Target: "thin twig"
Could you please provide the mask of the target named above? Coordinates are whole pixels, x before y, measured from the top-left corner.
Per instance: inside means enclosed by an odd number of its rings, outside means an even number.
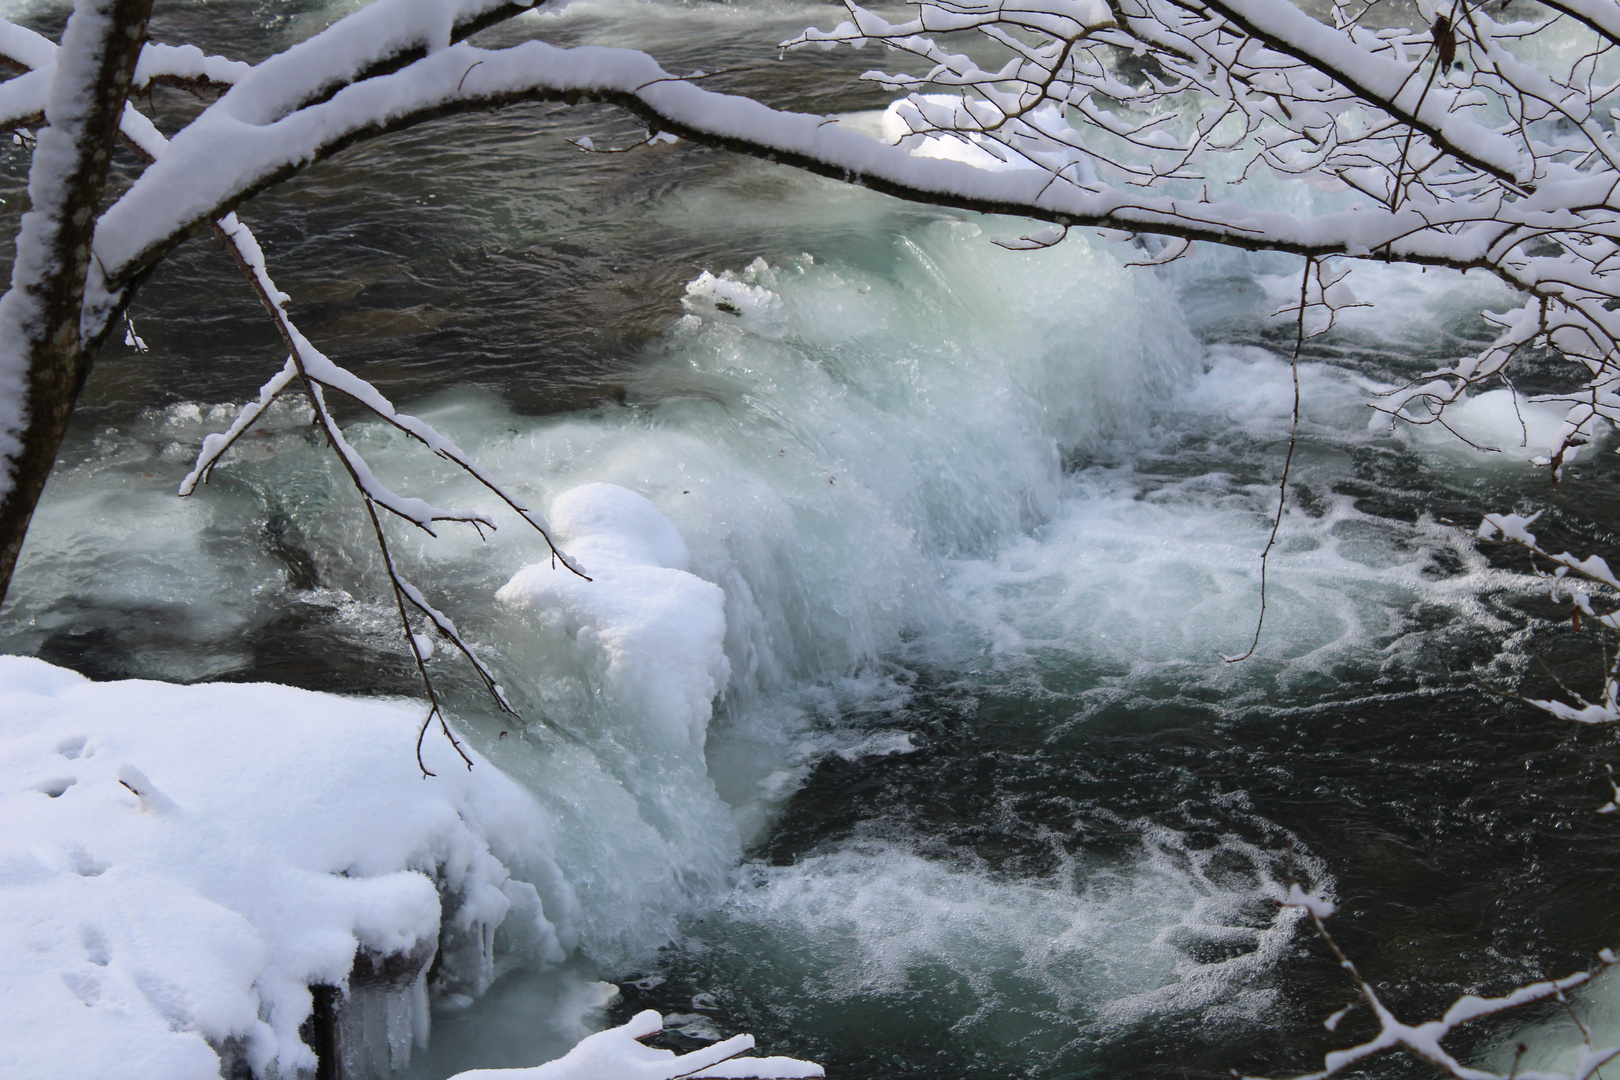
[[[1302,276],[1299,307],[1296,323],[1296,339],[1291,358],[1291,366],[1293,397],[1290,433],[1279,485],[1278,502],[1267,543],[1260,557],[1260,606],[1253,638],[1249,647],[1243,654],[1235,656],[1222,655],[1222,659],[1229,663],[1241,662],[1254,654],[1258,646],[1266,615],[1269,557],[1276,543],[1286,506],[1287,488],[1300,425],[1301,399],[1299,364],[1306,334],[1305,325],[1310,277],[1317,265],[1315,259],[1307,259]]]

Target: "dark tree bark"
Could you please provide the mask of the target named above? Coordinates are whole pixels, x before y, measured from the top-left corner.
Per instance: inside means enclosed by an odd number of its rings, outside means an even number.
[[[4,598],[34,509],[47,480],[99,342],[81,340],[80,324],[93,236],[122,113],[140,51],[145,42],[152,0],[92,0],[78,4],[64,37],[58,86],[76,93],[56,97],[81,105],[47,110],[47,125],[71,136],[65,153],[37,154],[30,178],[31,212],[19,240],[11,290],[0,304],[0,320],[10,316],[19,331],[1,345],[27,354],[0,359],[26,366],[26,411],[20,449],[0,462],[0,583],[0,603]],[[28,243],[43,256],[30,266],[22,256]],[[40,132],[43,143],[53,139],[48,130]],[[64,77],[78,85],[62,87]]]

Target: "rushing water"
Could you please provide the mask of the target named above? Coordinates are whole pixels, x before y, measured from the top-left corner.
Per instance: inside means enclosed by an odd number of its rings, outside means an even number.
[[[821,1059],[837,1076],[952,1077],[1289,1073],[1369,1029],[1359,1012],[1328,1038],[1318,1024],[1352,995],[1297,916],[1269,899],[1291,873],[1340,900],[1339,939],[1406,1015],[1576,965],[1617,938],[1614,820],[1594,817],[1613,734],[1560,726],[1487,691],[1551,686],[1531,656],[1589,686],[1599,659],[1515,554],[1473,543],[1480,512],[1546,503],[1545,479],[1523,461],[1368,425],[1371,395],[1489,333],[1478,312],[1511,298],[1481,278],[1363,266],[1349,282],[1366,302],[1304,356],[1302,432],[1256,656],[1238,665],[1259,614],[1258,573],[1292,409],[1291,326],[1270,316],[1296,286],[1290,261],[1205,252],[1163,273],[1127,268],[1133,248],[1077,235],[1052,251],[1016,255],[989,243],[1019,222],[966,220],[685,145],[588,156],[565,140],[635,138],[611,112],[532,108],[432,125],[320,166],[246,210],[304,331],[542,505],[585,482],[612,482],[647,497],[685,537],[692,572],[725,590],[729,679],[702,753],[659,737],[644,708],[617,698],[574,641],[493,597],[540,549],[511,522],[493,536],[397,537],[408,566],[487,654],[528,722],[502,721],[455,659],[433,661],[468,736],[540,797],[558,821],[558,858],[581,900],[578,957],[560,971],[512,967],[482,1001],[441,1000],[418,1075],[539,1062],[589,1026],[649,1005],[671,1015],[670,1046],[750,1029],[770,1051]],[[111,345],[90,382],[0,622],[0,645],[105,678],[268,680],[348,693],[411,694],[415,689],[355,499],[291,404],[274,414],[192,500],[172,496],[200,440],[281,363],[276,339],[220,252],[199,240],[165,264],[132,310],[149,354]],[[553,40],[637,45],[794,108],[846,113],[883,107],[882,95],[849,79],[872,59],[848,52],[775,58],[774,42],[830,14],[821,6],[588,0],[543,23]],[[326,4],[160,4],[157,36],[252,59],[308,33],[338,11]],[[1613,445],[1582,461],[1547,519],[1555,540],[1584,551],[1615,543]],[[358,416],[350,435],[386,477],[449,503],[478,500],[467,482]],[[1530,1017],[1543,1058],[1569,1040],[1550,1011]],[[27,162],[14,150],[1,195],[16,208]],[[1497,439],[1505,426],[1482,406],[1471,421]],[[12,8],[54,30],[61,10]],[[1302,205],[1316,194],[1282,188],[1261,194]],[[1487,1031],[1464,1049],[1499,1054]],[[1556,383],[1551,363],[1523,384]]]

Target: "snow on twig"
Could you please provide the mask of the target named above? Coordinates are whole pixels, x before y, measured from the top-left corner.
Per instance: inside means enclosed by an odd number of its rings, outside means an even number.
[[[910,21],[892,22],[849,2],[850,19],[831,32],[808,31],[783,46],[877,41],[933,62],[927,77],[869,73],[888,85],[952,90],[952,96],[914,94],[900,111],[914,140],[949,136],[1000,166],[987,169],[884,145],[813,118],[708,91],[627,49],[557,49],[538,41],[487,51],[459,41],[469,31],[520,10],[491,0],[380,0],[238,78],[232,90],[177,137],[175,149],[107,213],[96,246],[116,289],[199,224],[213,220],[253,192],[359,139],[437,115],[528,100],[608,101],[632,110],[656,130],[782,161],[921,201],[1033,216],[1060,227],[1084,224],[1324,258],[1334,254],[1487,270],[1529,296],[1497,344],[1442,372],[1447,390],[1396,403],[1395,416],[1420,400],[1442,407],[1501,369],[1529,341],[1547,341],[1593,370],[1592,398],[1572,403],[1568,428],[1548,454],[1554,471],[1590,416],[1620,416],[1612,360],[1620,324],[1612,281],[1620,265],[1619,143],[1601,118],[1617,88],[1593,85],[1588,68],[1538,68],[1511,51],[1535,27],[1494,21],[1482,10],[1453,11],[1444,36],[1431,27],[1372,34],[1348,18],[1329,26],[1278,0],[1119,0],[1038,0],[1012,8],[985,0],[919,4]],[[1305,218],[1229,200],[1148,192],[1166,179],[1205,177],[1204,158],[1224,154],[1265,168],[1363,192],[1373,203]],[[976,32],[1011,58],[984,68],[934,34]],[[1469,74],[1443,77],[1430,58],[1441,39]],[[1145,78],[1125,74],[1111,59],[1122,52],[1151,58]],[[1583,3],[1560,9],[1605,33],[1609,22]]]
[[[1486,269],[1529,296],[1521,311],[1503,316],[1504,336],[1481,353],[1440,371],[1442,387],[1398,400],[1391,415],[1424,423],[1408,406],[1430,405],[1434,415],[1503,368],[1533,340],[1553,344],[1593,373],[1590,392],[1571,398],[1569,422],[1546,457],[1555,472],[1596,416],[1615,417],[1616,280],[1620,211],[1616,195],[1617,143],[1598,103],[1612,104],[1617,87],[1592,85],[1579,66],[1539,68],[1518,59],[1511,47],[1536,26],[1496,23],[1481,9],[1453,10],[1445,38],[1469,73],[1462,78],[1425,59],[1437,48],[1437,24],[1370,34],[1349,18],[1328,26],[1290,4],[1261,0],[1091,2],[1087,0],[1035,0],[1012,8],[986,0],[923,1],[909,19],[894,22],[849,0],[849,19],[831,31],[809,30],[783,46],[881,43],[934,65],[925,77],[869,72],[867,78],[916,92],[895,111],[911,132],[901,141],[949,148],[951,138],[1054,180],[1051,197],[1117,192],[1119,183],[1158,187],[1165,179],[1206,180],[1202,208],[1142,196],[1132,210],[1164,210],[1183,228],[1154,230],[1192,241],[1211,219],[1234,230],[1217,242],[1261,245],[1319,258],[1331,254]],[[1241,163],[1240,178],[1258,167],[1365,194],[1372,204],[1310,218],[1317,243],[1299,246],[1284,238],[1293,228],[1259,207],[1240,209],[1208,197],[1208,164],[1224,157]],[[978,33],[1009,59],[1000,67],[939,34]],[[1605,33],[1615,20],[1583,2],[1563,10]],[[1141,77],[1126,76],[1112,55],[1147,56]],[[1612,34],[1596,53],[1620,46]]]
[[[1581,558],[1567,552],[1554,552],[1543,546],[1530,528],[1541,515],[1502,514],[1485,514],[1477,533],[1481,540],[1499,540],[1511,543],[1552,565],[1551,581],[1555,600],[1566,593],[1572,605],[1572,621],[1577,629],[1587,624],[1613,633],[1620,632],[1620,580],[1601,556]],[[1586,724],[1610,724],[1620,722],[1620,652],[1606,667],[1598,700],[1591,700],[1558,680],[1559,686],[1575,703],[1546,699],[1536,699],[1509,692],[1505,695],[1563,720]],[[1574,586],[1576,581],[1584,581],[1606,592],[1607,611],[1594,607],[1592,592]]]
[[[421,741],[434,720],[464,760],[470,762],[450,728],[427,667],[424,646],[412,630],[406,603],[423,613],[472,665],[502,712],[518,715],[493,675],[452,623],[397,568],[375,508],[379,505],[432,534],[430,520],[461,520],[476,527],[496,527],[485,517],[476,513],[438,511],[422,500],[400,498],[377,480],[362,456],[348,443],[326,406],[323,387],[332,387],[462,467],[521,514],[571,572],[584,576],[581,570],[555,547],[544,519],[521,508],[495,481],[432,427],[394,410],[392,404],[370,384],[325,357],[293,324],[285,309],[289,297],[278,290],[269,276],[262,250],[248,229],[232,213],[218,225],[220,232],[292,351],[283,370],[288,382],[299,379],[328,439],[363,498],[394,594],[403,632],[431,706],[418,733],[417,757],[424,774],[432,775],[421,758]],[[260,400],[245,407],[222,441],[212,446],[206,441],[192,476],[207,474],[235,436],[247,428],[278,391],[274,380],[261,391]]]
[[[1485,270],[1521,294],[1516,306],[1485,315],[1498,328],[1495,340],[1471,355],[1447,359],[1375,404],[1393,423],[1440,426],[1481,451],[1447,416],[1448,409],[1497,380],[1515,392],[1511,367],[1532,348],[1560,354],[1584,379],[1577,389],[1531,399],[1563,406],[1565,419],[1534,461],[1557,486],[1578,450],[1620,417],[1620,84],[1599,73],[1620,54],[1620,22],[1609,3],[1555,0],[1535,21],[1513,21],[1480,4],[1430,3],[1414,25],[1369,29],[1344,7],[1325,20],[1279,0],[983,0],[920,0],[898,18],[846,0],[844,22],[785,41],[784,48],[876,44],[927,64],[925,76],[874,70],[864,77],[911,94],[889,110],[905,126],[900,147],[931,156],[982,162],[988,171],[978,190],[1017,174],[1044,179],[1037,217],[1063,226],[1079,222],[1052,211],[1092,202],[1091,223],[1131,232],[1295,252],[1320,267],[1332,256]],[[1240,184],[1266,172],[1361,197],[1360,203],[1295,221],[1260,200],[1242,207],[1212,196],[1212,183]],[[1611,596],[1598,611],[1590,589],[1571,591],[1573,624],[1611,632],[1620,628],[1614,576],[1601,558],[1536,550],[1537,555]],[[1620,721],[1620,650],[1614,650],[1599,695],[1560,701],[1519,699],[1554,715],[1588,724]],[[1291,435],[1276,516],[1261,559],[1261,612],[1248,655],[1258,646],[1264,618],[1266,570],[1285,502]],[[1556,57],[1522,44],[1551,29],[1592,44]],[[1330,328],[1340,307],[1325,280],[1316,297],[1301,296],[1293,361],[1298,362],[1306,305],[1319,300]],[[962,35],[978,36],[979,49],[963,48]],[[1197,202],[1179,196],[1197,185]]]
[[[263,386],[257,399],[243,406],[230,426],[222,433],[212,433],[205,437],[195,465],[180,483],[178,493],[182,497],[191,495],[199,482],[206,482],[213,469],[225,453],[261,416],[286,387],[298,377],[298,368],[290,358],[281,371]]]
[[[603,1080],[608,1077],[635,1080],[808,1080],[825,1076],[824,1070],[814,1063],[783,1057],[754,1058],[742,1056],[756,1047],[753,1035],[741,1034],[679,1055],[672,1051],[645,1046],[642,1041],[663,1031],[663,1018],[655,1011],[645,1009],[623,1024],[589,1035],[560,1059],[529,1069],[474,1070],[454,1075],[450,1080]]]
[[[1502,996],[1489,998],[1468,994],[1456,999],[1440,1019],[1412,1025],[1401,1021],[1383,1002],[1374,987],[1364,979],[1326,927],[1325,921],[1335,913],[1332,903],[1307,893],[1294,882],[1283,905],[1305,908],[1318,935],[1353,982],[1359,996],[1379,1022],[1378,1034],[1355,1046],[1325,1054],[1322,1069],[1289,1080],[1326,1080],[1358,1063],[1389,1050],[1401,1049],[1458,1080],[1587,1080],[1599,1067],[1620,1056],[1620,1047],[1593,1048],[1589,1029],[1580,1024],[1584,1040],[1577,1066],[1571,1073],[1518,1072],[1516,1057],[1514,1071],[1504,1074],[1464,1065],[1443,1048],[1442,1043],[1456,1028],[1472,1021],[1550,999],[1566,1002],[1566,993],[1591,981],[1599,972],[1617,963],[1612,951],[1602,950],[1596,969],[1522,986]],[[1349,1007],[1329,1017],[1326,1027],[1333,1032]],[[1233,1075],[1238,1080],[1261,1080],[1257,1078]]]
[[[175,46],[150,42],[142,52],[135,71],[133,86],[138,90],[158,82],[189,86],[203,85],[230,86],[246,76],[253,69],[251,64],[205,53],[197,46],[188,44]]]
[[[1617,780],[1612,765],[1605,764],[1606,775],[1613,797],[1595,812],[1601,814],[1609,814],[1620,810],[1620,784]]]

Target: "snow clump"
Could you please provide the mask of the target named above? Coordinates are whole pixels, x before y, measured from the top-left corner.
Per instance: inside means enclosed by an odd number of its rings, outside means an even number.
[[[557,537],[592,580],[553,567],[549,560],[526,566],[498,591],[496,599],[518,610],[532,612],[546,629],[566,635],[627,715],[637,716],[672,749],[690,748],[702,753],[715,698],[730,682],[730,664],[724,652],[726,595],[719,587],[688,572],[689,554],[681,535],[655,505],[642,496],[613,484],[591,483],[567,491],[554,501],[549,515]]]

